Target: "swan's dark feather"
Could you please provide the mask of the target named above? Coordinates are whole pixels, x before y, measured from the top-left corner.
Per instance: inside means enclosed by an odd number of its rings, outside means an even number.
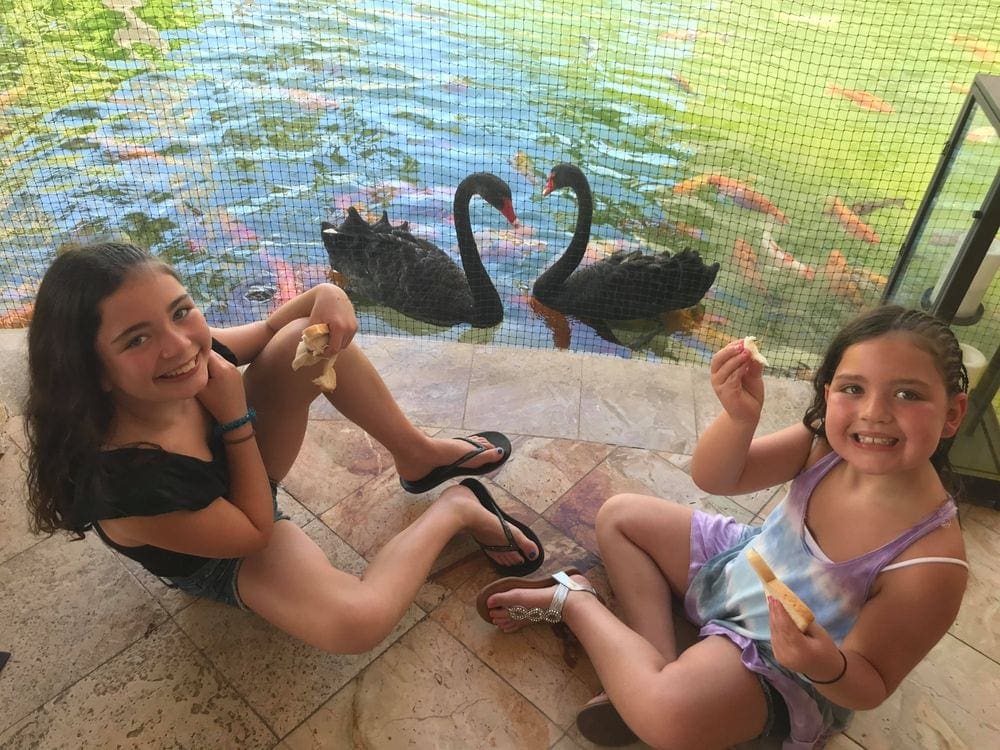
[[[463,251],[464,272],[448,254],[430,242],[411,233],[407,221],[393,227],[386,212],[377,222],[370,224],[351,206],[344,221],[336,227],[326,221],[322,225],[322,237],[332,266],[346,278],[353,293],[377,304],[388,306],[412,318],[436,325],[449,326],[464,322],[480,328],[496,325],[502,320],[503,311],[499,296],[483,267],[474,244]],[[498,190],[505,192],[508,201],[510,193],[506,183],[491,175],[476,174],[463,181],[456,193],[456,229],[460,221],[468,223],[468,203],[473,193],[492,195]]]
[[[706,265],[697,252],[687,249],[673,255],[666,252],[648,255],[638,251],[619,251],[590,266],[578,268],[589,238],[592,204],[590,188],[585,176],[575,165],[561,164],[553,169],[550,179],[551,189],[570,186],[577,194],[580,207],[573,239],[561,258],[537,279],[533,288],[533,295],[546,306],[564,314],[580,318],[616,321],[655,317],[667,311],[689,307],[698,303],[714,282],[719,269],[719,264]]]

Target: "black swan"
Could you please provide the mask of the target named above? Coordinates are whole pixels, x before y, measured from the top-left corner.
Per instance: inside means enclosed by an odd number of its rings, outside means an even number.
[[[548,308],[577,318],[615,321],[655,318],[665,312],[690,307],[698,303],[714,282],[719,269],[719,263],[707,266],[696,251],[686,249],[673,255],[666,252],[646,256],[639,251],[619,251],[587,267],[577,269],[588,245],[593,209],[592,193],[587,178],[577,166],[566,162],[553,167],[543,191],[543,196],[563,187],[570,187],[578,198],[578,211],[574,234],[562,257],[546,270],[534,283],[533,296]]]
[[[326,221],[321,224],[323,241],[334,269],[345,277],[352,291],[377,304],[388,306],[414,319],[440,326],[451,326],[465,322],[480,328],[495,326],[502,321],[504,312],[500,297],[482,262],[472,230],[469,208],[472,197],[477,194],[499,211],[512,225],[517,225],[510,188],[503,180],[489,173],[481,172],[467,176],[459,185],[454,196],[454,218],[459,250],[464,271],[443,251],[429,241],[411,235],[407,221],[393,227],[385,213],[379,221],[369,225],[352,206],[344,222],[338,228]]]

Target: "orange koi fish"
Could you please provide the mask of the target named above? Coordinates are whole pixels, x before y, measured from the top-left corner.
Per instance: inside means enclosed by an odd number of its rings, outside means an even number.
[[[996,49],[985,42],[976,38],[962,35],[952,34],[948,37],[948,41],[964,49],[969,52],[978,59],[987,62],[995,62],[1000,60],[1000,54]]]
[[[705,176],[705,181],[717,188],[720,193],[739,205],[747,209],[761,212],[775,217],[781,224],[789,224],[787,216],[774,205],[770,200],[760,193],[753,190],[742,182],[718,174],[710,174]]]
[[[997,134],[992,125],[987,125],[971,129],[966,135],[965,140],[971,143],[984,143],[989,142],[997,138]]]
[[[843,253],[834,248],[830,253],[826,264],[821,274],[825,283],[832,293],[843,298],[859,306],[865,303],[864,292],[871,292],[880,293],[887,282],[886,276],[855,268],[849,266]]]
[[[679,74],[671,71],[665,74],[667,78],[675,84],[679,88],[686,93],[693,93],[694,91],[693,87],[688,80]]]
[[[837,196],[830,196],[823,212],[839,221],[841,227],[846,233],[855,238],[873,244],[880,243],[880,237],[873,229],[862,221],[860,217],[849,208]]]
[[[750,244],[741,238],[735,240],[732,254],[741,278],[748,283],[755,289],[763,294],[767,294],[768,290],[766,283],[758,268],[758,261],[757,256]]]
[[[827,86],[826,91],[827,95],[836,96],[840,96],[847,99],[860,107],[873,111],[884,113],[893,113],[895,110],[891,104],[877,96],[866,91],[846,89],[831,83]]]
[[[308,109],[335,109],[339,107],[338,101],[320,93],[298,88],[288,88],[286,91],[290,99],[294,102]]]
[[[104,153],[110,157],[122,161],[146,158],[157,160],[164,161],[164,157],[153,149],[143,145],[125,142],[112,139],[99,139],[98,144]]]
[[[537,178],[535,172],[535,166],[530,156],[523,151],[520,150],[515,153],[511,159],[511,164],[516,171],[527,179],[530,184],[537,184]]]
[[[700,175],[695,177],[687,179],[675,184],[672,190],[673,194],[682,195],[691,193],[699,189],[707,183],[707,179],[710,175]]]
[[[773,239],[770,231],[765,229],[762,235],[761,245],[766,257],[779,268],[791,271],[802,278],[810,281],[815,278],[815,270],[797,260],[791,255],[783,251]]]
[[[26,303],[0,316],[0,329],[7,329],[26,328],[30,323],[33,316],[33,303]]]
[[[234,217],[227,211],[223,208],[218,209],[218,220],[223,233],[232,241],[238,243],[247,241],[253,242],[258,240],[258,236],[255,231]]]
[[[282,259],[263,252],[262,258],[266,265],[275,273],[277,289],[272,299],[273,308],[276,308],[294,298],[304,291],[302,283],[291,264]]]

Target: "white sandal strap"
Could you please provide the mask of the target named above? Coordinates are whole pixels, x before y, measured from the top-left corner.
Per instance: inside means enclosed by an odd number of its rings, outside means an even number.
[[[563,571],[556,571],[551,577],[558,585],[548,608],[544,610],[536,607],[528,608],[518,605],[507,608],[508,614],[513,620],[521,621],[526,620],[534,623],[547,622],[554,624],[562,621],[561,613],[570,591],[584,591],[597,597],[597,593],[590,584],[583,585],[574,581]]]

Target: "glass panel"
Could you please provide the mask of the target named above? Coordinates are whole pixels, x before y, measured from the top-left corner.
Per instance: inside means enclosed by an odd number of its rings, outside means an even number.
[[[973,222],[973,212],[980,210],[993,182],[997,178],[1000,161],[1000,138],[978,102],[974,102],[946,166],[943,180],[914,242],[913,253],[891,300],[902,305],[929,309],[940,292],[940,288]]]

